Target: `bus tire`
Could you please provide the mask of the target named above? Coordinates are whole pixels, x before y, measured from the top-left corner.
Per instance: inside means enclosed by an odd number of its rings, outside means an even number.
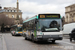
[[[27,40],[27,38],[26,33],[24,37],[25,37],[25,40]]]
[[[25,37],[25,40],[27,40],[27,37]]]
[[[14,36],[13,33],[12,36]]]
[[[52,40],[52,43],[55,43],[55,40]]]
[[[16,33],[12,34],[15,36],[16,36]]]
[[[70,42],[72,42],[72,38],[70,38]]]
[[[11,32],[12,36],[14,36],[13,32],[12,34]]]

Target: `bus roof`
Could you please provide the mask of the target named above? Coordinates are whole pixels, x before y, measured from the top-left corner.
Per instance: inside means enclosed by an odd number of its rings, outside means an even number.
[[[35,16],[31,18],[24,21],[23,23],[24,23],[37,18],[37,16]]]
[[[60,14],[38,14],[39,15],[35,15],[35,16],[28,19],[22,22],[24,23],[34,19],[61,19],[61,18]],[[39,16],[41,15],[42,17]]]
[[[16,26],[21,25],[23,24],[19,24],[11,26],[12,27],[18,27]]]

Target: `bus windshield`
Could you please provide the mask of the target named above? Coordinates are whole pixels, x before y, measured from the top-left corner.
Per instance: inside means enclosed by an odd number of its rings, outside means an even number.
[[[17,30],[18,31],[22,31],[22,27],[18,27]]]
[[[38,30],[42,30],[40,31],[45,32],[54,31],[52,32],[56,31],[60,31],[62,26],[61,25],[61,19],[39,19],[39,21],[37,25]]]

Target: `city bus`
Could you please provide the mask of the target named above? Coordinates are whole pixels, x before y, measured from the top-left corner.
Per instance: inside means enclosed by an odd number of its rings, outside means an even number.
[[[22,24],[19,24],[11,26],[11,32],[12,36],[19,35],[23,35],[23,31],[22,33],[23,29],[22,25],[23,26]]]
[[[63,39],[62,28],[62,23],[60,14],[39,14],[35,16],[24,21],[23,23],[24,33],[23,34],[26,40],[29,39],[31,39],[33,41],[52,41],[54,44],[56,40],[62,40]]]

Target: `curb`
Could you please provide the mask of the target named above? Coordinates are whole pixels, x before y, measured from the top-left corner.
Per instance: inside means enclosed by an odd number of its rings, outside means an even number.
[[[2,38],[3,46],[3,50],[7,50],[6,44],[2,33]]]

